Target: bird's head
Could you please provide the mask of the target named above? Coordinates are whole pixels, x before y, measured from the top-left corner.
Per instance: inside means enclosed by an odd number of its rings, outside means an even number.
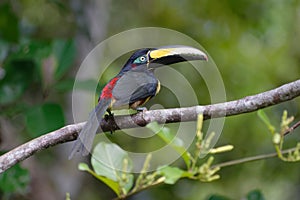
[[[137,68],[150,69],[154,69],[164,65],[168,65],[185,61],[196,60],[203,60],[207,61],[208,59],[207,55],[203,52],[195,48],[187,46],[165,46],[161,47],[155,48],[150,48],[140,49],[133,53],[133,54],[128,60],[122,69],[120,73],[132,70]]]

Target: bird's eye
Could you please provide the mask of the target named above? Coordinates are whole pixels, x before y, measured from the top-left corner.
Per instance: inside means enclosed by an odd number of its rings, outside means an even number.
[[[139,57],[133,62],[139,64],[145,63],[147,59],[146,60],[146,56],[140,56],[142,57]]]
[[[140,61],[142,62],[146,61],[146,57],[145,56],[141,56],[143,57],[140,57]]]

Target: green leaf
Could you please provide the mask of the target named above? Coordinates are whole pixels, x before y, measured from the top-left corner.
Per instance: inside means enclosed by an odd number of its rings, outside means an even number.
[[[29,183],[30,179],[28,170],[23,168],[18,164],[17,164],[0,175],[0,190],[4,192],[5,193],[21,193],[25,192]]]
[[[265,200],[265,199],[261,191],[259,190],[252,190],[254,191],[250,191],[247,195],[247,200]]]
[[[101,142],[97,144],[93,151],[92,157],[91,161],[93,168],[98,175],[101,175],[109,178],[117,182],[120,177],[120,172],[123,168],[123,165],[124,159],[129,159],[127,152],[121,149],[118,145]],[[127,168],[129,172],[132,169],[132,165],[133,164],[129,163]]]
[[[171,133],[169,128],[164,127],[162,128],[159,126],[157,122],[155,122],[148,124],[146,127],[150,129],[158,135],[162,140],[168,144],[170,144],[172,148],[173,148],[180,154],[184,161],[187,167],[191,166],[190,165],[190,155],[187,151],[182,140]]]
[[[3,79],[0,79],[0,104],[7,104],[12,103],[15,101],[19,100],[20,97],[28,87],[33,81],[36,67],[33,61],[34,60],[22,59],[24,60],[21,59],[17,60],[13,60],[9,62],[6,62],[4,68],[3,67],[4,73],[4,75]]]
[[[73,40],[55,40],[53,44],[53,52],[57,61],[57,67],[55,73],[55,78],[56,80],[61,78],[71,66],[71,65],[74,61],[76,52],[75,44]]]
[[[125,151],[115,144],[102,142],[97,144],[93,151],[92,157],[91,159],[91,163],[96,174],[100,175],[119,183],[122,188],[125,189],[125,193],[129,191],[133,184],[133,175],[129,173],[132,169],[132,163],[126,151]]]
[[[52,103],[46,103],[42,105],[34,107],[30,110],[26,112],[26,123],[28,131],[32,134],[33,137],[35,137],[43,134],[57,129],[62,127],[65,124],[64,115],[60,105]]]
[[[30,85],[31,83],[36,82],[41,80],[41,77],[43,68],[43,64],[46,59],[48,59],[51,52],[51,43],[43,41],[25,40],[27,41],[21,41],[21,44],[15,47],[13,51],[6,57],[3,70],[4,72],[4,77],[0,81],[0,103],[3,104],[13,103],[15,101],[20,99],[20,97]]]
[[[157,169],[158,172],[165,177],[164,183],[165,182],[167,184],[175,184],[180,178],[187,177],[190,175],[189,173],[180,169],[176,167],[166,166],[162,166]]]
[[[96,178],[104,183],[109,187],[119,196],[121,193],[119,183],[103,176],[97,174],[89,168],[87,164],[83,163],[81,163],[78,165],[78,169],[82,171],[86,171],[93,175]]]

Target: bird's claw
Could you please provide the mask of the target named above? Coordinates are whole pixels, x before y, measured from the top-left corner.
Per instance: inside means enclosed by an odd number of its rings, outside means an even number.
[[[104,115],[104,119],[107,123],[110,117],[110,115],[106,114]]]
[[[143,120],[144,119],[144,115],[145,113],[148,109],[145,107],[137,107],[136,109],[137,113],[141,113],[142,115]]]
[[[114,116],[114,113],[111,112],[111,110],[107,110],[109,116],[112,117]]]
[[[136,110],[138,112],[144,112],[148,110],[146,107],[137,107]]]
[[[111,113],[107,114],[104,115],[104,120],[109,123],[110,119],[114,120],[112,119],[114,119],[113,116],[115,116]],[[109,130],[111,135],[112,134],[114,133],[114,130],[113,129]]]
[[[113,113],[109,110],[107,110],[107,113],[109,113],[104,115],[104,120],[107,122],[109,122],[110,119],[114,120],[114,113]],[[113,134],[114,132],[114,131],[112,128],[110,131],[110,134]]]
[[[105,121],[107,122],[109,119],[114,117],[114,113],[113,113],[109,110],[107,110],[107,113],[109,114],[105,114],[104,117]]]

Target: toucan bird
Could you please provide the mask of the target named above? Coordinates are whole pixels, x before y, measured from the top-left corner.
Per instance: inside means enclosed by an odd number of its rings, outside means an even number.
[[[194,60],[203,60],[207,61],[207,57],[205,53],[195,48],[187,46],[163,46],[165,47],[139,49],[131,56],[117,75],[108,82],[102,90],[101,94],[98,100],[98,103],[94,110],[90,113],[88,120],[79,134],[76,142],[74,143],[72,151],[69,158],[73,157],[75,153],[79,152],[84,156],[89,154],[92,146],[93,140],[98,129],[99,123],[106,111],[111,115],[111,110],[127,108],[136,109],[145,103],[159,92],[160,88],[160,81],[155,77],[154,72],[156,68],[164,65],[168,65],[180,62]]]

